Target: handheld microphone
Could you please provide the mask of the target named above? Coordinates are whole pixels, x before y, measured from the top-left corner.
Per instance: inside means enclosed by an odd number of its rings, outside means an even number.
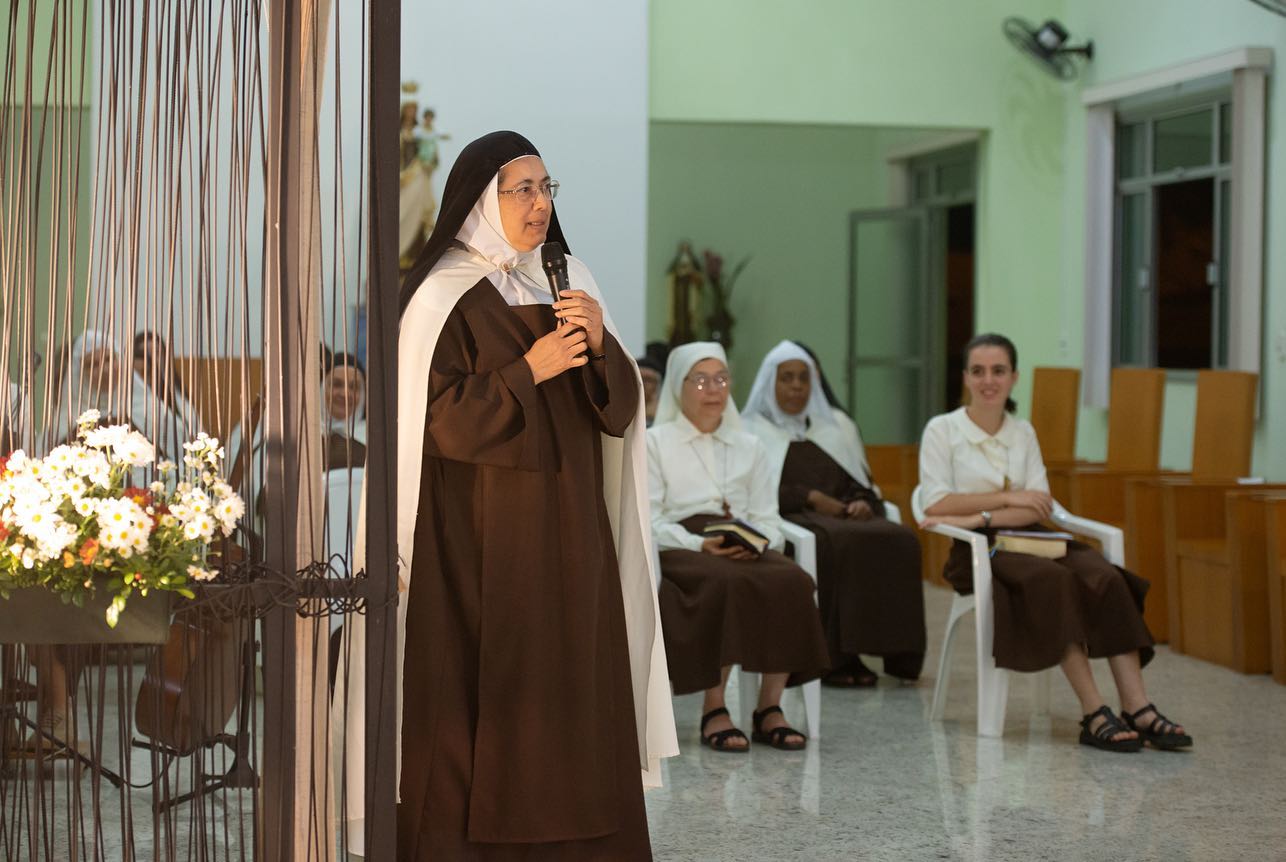
[[[547,276],[554,302],[561,301],[561,291],[570,289],[569,284],[567,260],[560,242],[552,241],[542,245],[541,252],[542,266]]]

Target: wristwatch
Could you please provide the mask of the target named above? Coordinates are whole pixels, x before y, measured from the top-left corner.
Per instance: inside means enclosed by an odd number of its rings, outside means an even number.
[[[990,528],[992,520],[992,512],[985,510],[980,512],[983,522],[983,529]]]

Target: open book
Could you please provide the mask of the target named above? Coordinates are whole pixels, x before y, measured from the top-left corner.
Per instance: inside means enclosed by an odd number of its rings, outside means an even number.
[[[1058,559],[1067,555],[1067,542],[1075,539],[1071,533],[1063,532],[1010,530],[1001,529],[996,532],[995,549],[1015,553],[1022,553],[1052,559]]]
[[[740,546],[760,556],[769,545],[769,539],[741,520],[733,519],[709,523],[704,527],[703,532],[705,536],[722,536],[724,547],[735,546]]]

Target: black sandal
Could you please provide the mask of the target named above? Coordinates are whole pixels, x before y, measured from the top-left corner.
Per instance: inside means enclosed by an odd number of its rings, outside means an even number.
[[[1080,723],[1082,728],[1079,739],[1080,744],[1089,745],[1107,751],[1120,753],[1139,752],[1142,747],[1142,739],[1137,737],[1132,739],[1112,740],[1113,736],[1131,731],[1111,710],[1105,705],[1094,712],[1083,717]],[[1092,732],[1090,726],[1099,715],[1105,720]]]
[[[875,687],[878,683],[878,675],[859,660],[852,664],[830,672],[822,678],[822,684],[829,687],[848,688],[866,688]]]
[[[795,751],[805,749],[808,737],[785,724],[768,731],[761,730],[761,726],[765,718],[774,713],[782,713],[780,706],[775,705],[753,713],[753,725],[752,740],[757,743],[765,743],[776,749],[790,751]],[[798,736],[802,738],[803,742],[787,742],[789,736]]]
[[[700,734],[701,744],[708,746],[715,751],[729,753],[746,753],[749,749],[749,739],[744,747],[732,747],[727,744],[728,740],[738,738],[745,740],[746,738],[742,731],[734,727],[706,735],[704,731],[706,725],[713,719],[722,715],[730,715],[725,707],[721,707],[710,711],[702,717],[700,725]]]
[[[1191,747],[1193,743],[1192,736],[1178,731],[1179,725],[1169,720],[1157,710],[1154,704],[1150,703],[1132,714],[1122,710],[1122,717],[1129,728],[1137,732],[1142,740],[1161,750],[1171,751]],[[1138,725],[1139,717],[1150,711],[1154,714],[1154,718],[1146,728]]]

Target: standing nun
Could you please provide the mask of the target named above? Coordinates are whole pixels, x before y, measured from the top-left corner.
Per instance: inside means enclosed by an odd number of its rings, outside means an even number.
[[[404,286],[399,355],[398,547],[407,597],[404,653],[414,661],[403,682],[398,840],[400,859],[651,859],[642,787],[657,778],[658,758],[677,754],[647,532],[646,457],[639,374],[601,305],[600,292],[585,264],[568,256],[570,290],[554,303],[541,268],[539,247],[548,239],[566,244],[551,202],[558,189],[534,146],[516,132],[495,132],[466,146],[447,179],[440,220]]]
[[[919,677],[926,644],[919,544],[913,531],[885,519],[883,505],[869,473],[862,443],[854,424],[832,408],[825,397],[818,368],[810,354],[793,341],[781,341],[763,360],[745,408],[746,427],[764,443],[778,488],[778,502],[782,516],[810,530],[817,538],[819,604],[833,668],[825,679],[828,684],[852,687],[875,686],[877,676],[860,660],[860,654],[882,656],[886,673],[909,681]]]

